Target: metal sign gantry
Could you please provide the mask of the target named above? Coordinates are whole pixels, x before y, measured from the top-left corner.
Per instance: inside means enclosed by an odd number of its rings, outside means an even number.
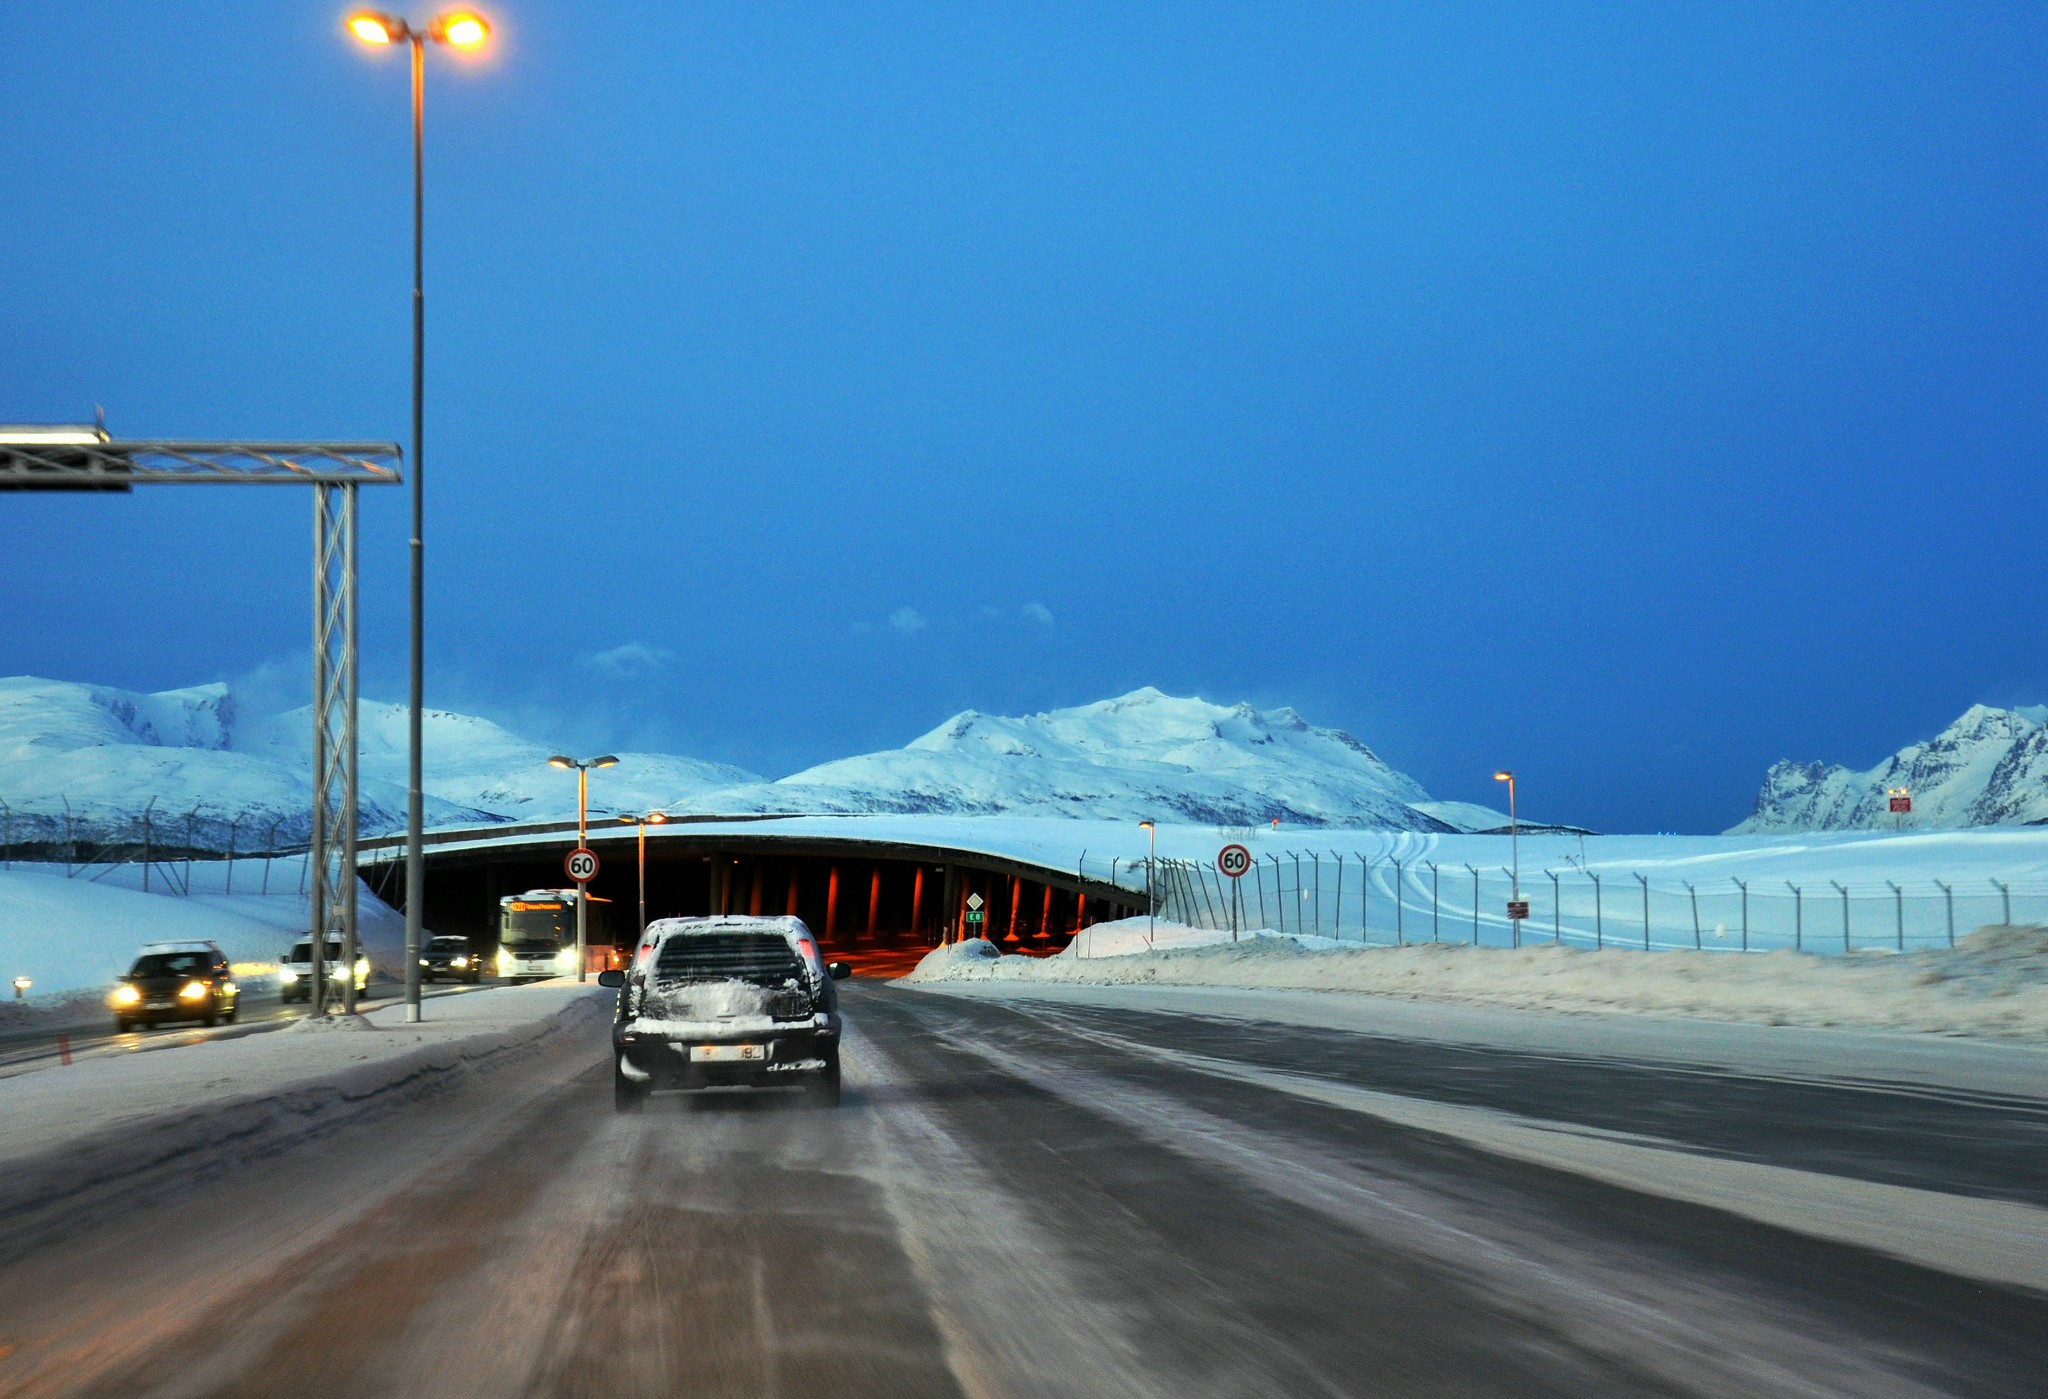
[[[396,443],[118,441],[96,426],[0,427],[0,491],[125,492],[144,484],[280,484],[313,486],[313,615],[312,800],[309,853],[311,976],[320,993],[308,996],[309,1014],[355,1011],[354,966],[358,957],[356,879],[358,776],[358,486],[400,483],[402,454]],[[341,977],[329,976],[324,954],[330,937],[341,945]]]

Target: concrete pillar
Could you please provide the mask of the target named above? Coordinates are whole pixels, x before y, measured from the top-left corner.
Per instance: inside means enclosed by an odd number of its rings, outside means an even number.
[[[786,898],[786,916],[797,917],[799,890],[797,869],[793,864],[788,872]]]
[[[1010,883],[1010,892],[1008,916],[1008,929],[1006,940],[1013,943],[1017,941],[1017,919],[1018,907],[1021,897],[1022,882],[1020,876],[1012,875]]]
[[[956,866],[943,866],[943,887],[941,905],[941,918],[944,924],[942,941],[954,942],[958,924],[949,920],[955,919],[957,901],[965,896],[958,893],[961,882],[961,874]]]
[[[707,859],[707,915],[716,916],[721,912],[722,890],[725,862],[722,856],[714,854]]]
[[[1086,893],[1077,893],[1074,931],[1077,936],[1086,924]]]
[[[823,936],[829,942],[835,938],[840,876],[839,866],[833,865],[829,871],[826,923]]]
[[[758,917],[762,914],[765,888],[765,881],[762,871],[756,867],[750,874],[749,915]]]
[[[869,940],[873,940],[877,937],[881,876],[879,865],[875,865],[871,870],[867,915],[866,934]]]
[[[922,908],[924,891],[925,869],[921,864],[915,868],[911,920],[912,937],[922,936]]]
[[[1043,905],[1038,933],[1042,937],[1051,937],[1053,932],[1052,914],[1053,888],[1048,882],[1044,887]]]

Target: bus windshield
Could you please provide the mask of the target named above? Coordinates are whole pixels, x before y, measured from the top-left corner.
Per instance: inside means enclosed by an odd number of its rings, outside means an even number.
[[[574,942],[574,908],[567,900],[540,900],[514,899],[505,901],[501,911],[500,944],[512,948],[557,948]]]

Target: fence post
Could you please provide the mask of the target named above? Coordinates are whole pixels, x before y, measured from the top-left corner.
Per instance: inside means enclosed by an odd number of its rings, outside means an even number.
[[[1830,879],[1830,884],[1842,895],[1843,931],[1843,944],[1845,954],[1851,951],[1849,895],[1847,888],[1835,880]]]
[[[1263,928],[1266,922],[1262,875],[1262,869],[1255,855],[1252,860],[1252,871],[1255,877],[1255,886],[1257,894],[1260,912],[1260,921]]]
[[[1738,878],[1731,877],[1732,881],[1737,883],[1741,893],[1741,945],[1743,952],[1749,950],[1748,890],[1747,882]]]
[[[1333,851],[1333,857],[1337,863],[1337,882],[1334,899],[1334,911],[1332,939],[1341,941],[1342,890],[1344,866],[1344,857],[1342,853]]]
[[[2009,885],[1994,878],[1990,880],[2000,891],[2002,898],[2002,924],[2010,926],[2012,921]]]
[[[1702,941],[1697,902],[1697,894],[1694,885],[1689,881],[1684,881],[1691,901],[1692,919],[1695,931],[1695,945],[1697,951],[1703,947]]]
[[[65,821],[66,873],[67,879],[73,876],[75,861],[75,841],[73,827],[73,817],[67,794],[61,797],[65,811]]]
[[[1390,861],[1396,869],[1396,878],[1394,882],[1394,893],[1396,905],[1396,922],[1397,946],[1405,946],[1403,895],[1403,887],[1404,869],[1403,862],[1390,856]]]
[[[1432,872],[1432,943],[1440,941],[1440,871],[1435,863],[1426,861]]]
[[[1313,903],[1313,911],[1315,932],[1317,936],[1321,936],[1320,923],[1320,871],[1319,856],[1313,850],[1311,854],[1314,890]]]
[[[273,819],[265,841],[264,864],[260,893],[266,897],[271,864],[274,857],[276,832],[282,818]]]
[[[1287,901],[1282,895],[1284,886],[1279,855],[1270,856],[1275,868],[1276,892],[1276,921],[1278,925],[1276,931],[1285,933],[1285,916]]]
[[[191,891],[192,875],[192,862],[194,843],[194,829],[197,806],[188,813],[185,825],[185,845],[186,853],[183,895],[189,896]]]
[[[1553,897],[1554,945],[1561,944],[1561,893],[1558,874],[1550,870],[1543,871],[1553,881]]]
[[[157,798],[153,796],[147,805],[143,817],[144,838],[143,843],[143,892],[148,892],[150,888],[150,871],[152,851],[153,821],[153,807]]]
[[[1947,932],[1948,944],[1952,949],[1955,944],[1954,915],[1953,906],[1953,892],[1952,885],[1946,884],[1938,879],[1934,881],[1943,892],[1945,897]]]
[[[1601,876],[1590,871],[1586,872],[1595,885],[1596,907],[1596,950],[1604,948],[1604,924]]]
[[[1649,886],[1646,878],[1637,873],[1631,872],[1642,887],[1644,942],[1644,951],[1651,951],[1651,933],[1649,899]]]
[[[1479,888],[1479,872],[1467,862],[1465,866],[1472,874],[1474,885],[1473,930],[1473,946],[1478,946],[1480,941],[1479,910],[1480,895]]]
[[[0,834],[0,850],[4,850],[4,858],[0,858],[0,868],[11,870],[12,858],[12,820],[11,805],[0,799],[0,810],[4,810],[4,834]]]
[[[1787,880],[1787,887],[1791,889],[1795,896],[1795,951],[1803,951],[1803,895],[1800,888]]]
[[[1900,886],[1889,880],[1885,880],[1895,894],[1895,926],[1897,951],[1903,952],[1903,898]]]

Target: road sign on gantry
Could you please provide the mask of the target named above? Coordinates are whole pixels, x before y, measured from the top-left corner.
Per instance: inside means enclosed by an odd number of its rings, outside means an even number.
[[[1251,869],[1252,853],[1243,845],[1234,843],[1223,847],[1217,858],[1217,868],[1225,875],[1233,879],[1240,878]]]
[[[580,848],[571,852],[565,860],[565,869],[570,879],[580,884],[586,883],[595,878],[599,868],[598,857],[588,848]]]

